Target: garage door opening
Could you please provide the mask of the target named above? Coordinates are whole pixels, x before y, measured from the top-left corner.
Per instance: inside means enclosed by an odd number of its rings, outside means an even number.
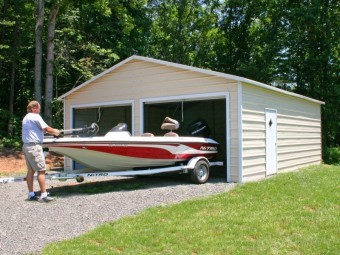
[[[148,132],[162,136],[166,132],[160,128],[165,117],[169,117],[175,119],[180,123],[180,127],[175,131],[181,136],[189,136],[190,132],[189,128],[192,123],[198,120],[203,120],[208,124],[210,131],[209,137],[219,142],[219,152],[216,160],[224,162],[224,170],[226,165],[226,121],[226,100],[224,97],[223,99],[197,100],[169,102],[154,103],[144,103],[144,124],[143,128],[144,132]],[[226,177],[226,171],[221,170],[221,167],[216,167],[216,170],[214,166],[212,169],[212,175],[218,175],[222,177]]]
[[[97,123],[99,126],[99,130],[98,135],[101,136],[105,135],[107,132],[119,123],[123,122],[128,124],[128,129],[131,133],[132,125],[132,108],[129,104],[129,106],[119,106],[103,107],[99,107],[83,108],[73,109],[73,128],[80,128],[85,126],[85,125],[89,126],[93,123]]]

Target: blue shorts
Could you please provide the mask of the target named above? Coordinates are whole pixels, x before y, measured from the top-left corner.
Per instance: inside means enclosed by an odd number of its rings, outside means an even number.
[[[28,143],[24,143],[23,147],[22,148],[25,156],[27,168],[33,170],[34,172],[39,171],[46,171],[46,167],[45,158],[42,147],[40,144]]]

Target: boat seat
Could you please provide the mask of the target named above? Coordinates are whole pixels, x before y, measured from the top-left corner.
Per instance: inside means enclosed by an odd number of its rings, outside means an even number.
[[[171,131],[172,132],[169,132],[163,135],[166,137],[178,137],[179,135],[178,134]]]
[[[154,134],[147,132],[148,133],[144,133],[140,136],[147,137],[154,137]]]
[[[179,124],[178,121],[175,120],[168,117],[166,117],[163,122],[161,126],[161,129],[164,130],[171,130],[169,131],[175,130],[179,128]]]

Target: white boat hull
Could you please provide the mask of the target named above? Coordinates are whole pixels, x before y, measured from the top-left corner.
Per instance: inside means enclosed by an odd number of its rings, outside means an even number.
[[[65,138],[57,138],[45,139],[43,146],[48,148],[51,151],[68,157],[87,167],[88,170],[107,171],[120,171],[129,169],[168,166],[175,165],[176,163],[189,161],[191,158],[201,156],[209,159],[214,157],[217,153],[217,149],[218,143],[211,139],[204,138],[190,137],[126,137],[119,136],[115,137]]]

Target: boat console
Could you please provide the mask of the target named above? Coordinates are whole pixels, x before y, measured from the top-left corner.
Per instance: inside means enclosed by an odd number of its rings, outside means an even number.
[[[119,123],[108,132],[106,133],[105,137],[113,138],[122,137],[127,137],[131,136],[130,132],[128,130],[128,125],[125,123]]]
[[[125,123],[120,123],[118,124],[109,131],[110,132],[115,132],[128,131],[128,125]]]

